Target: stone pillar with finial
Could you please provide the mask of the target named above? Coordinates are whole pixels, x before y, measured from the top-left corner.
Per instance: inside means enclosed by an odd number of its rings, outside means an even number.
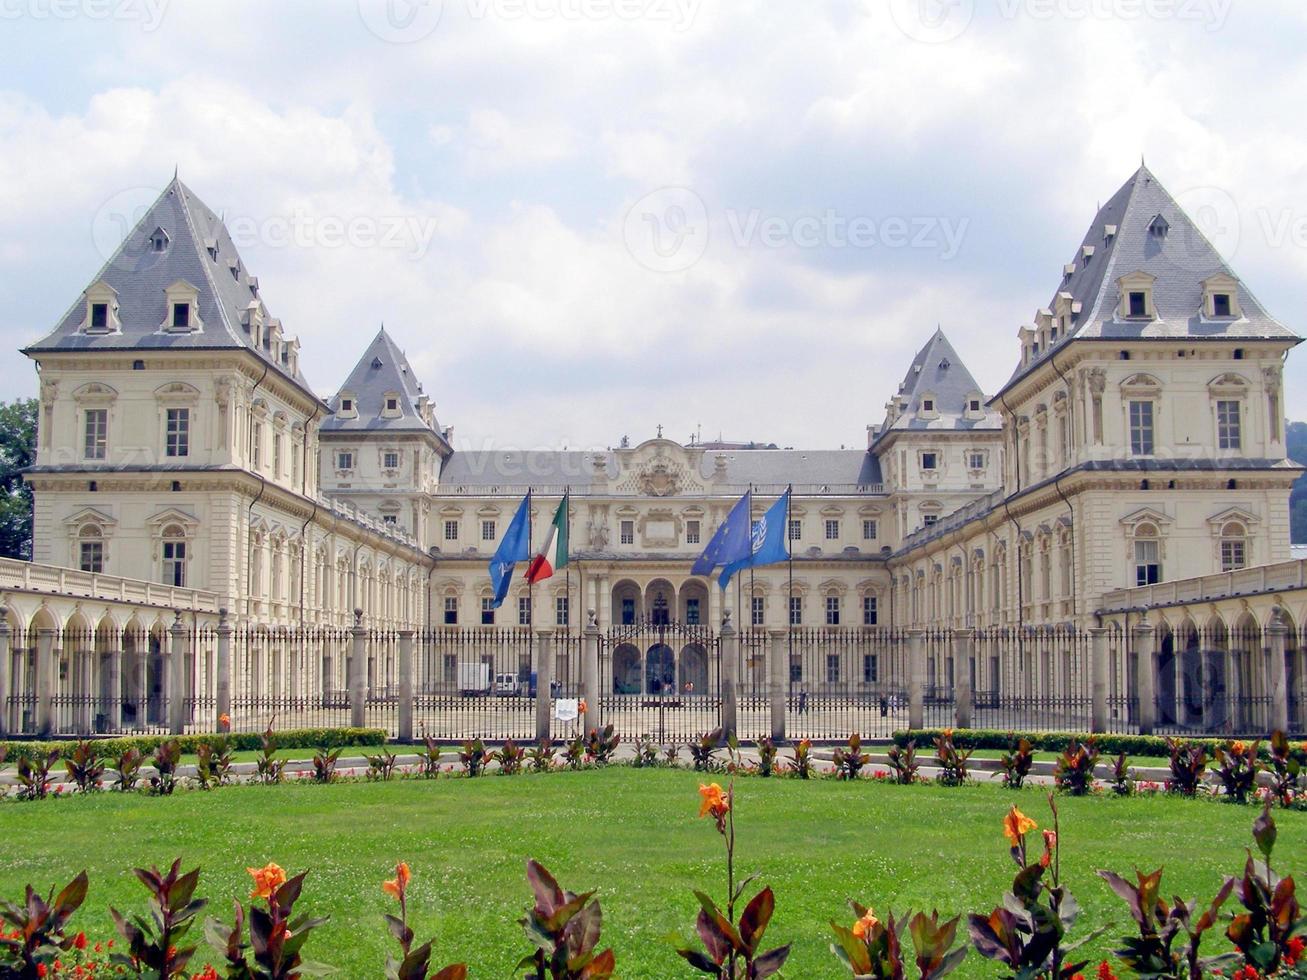
[[[225,715],[230,721],[232,691],[231,647],[233,631],[227,608],[220,608],[217,630],[216,674],[215,683],[215,730],[221,732],[225,730],[221,720]]]
[[[171,734],[178,735],[184,733],[187,716],[187,681],[189,673],[187,669],[188,647],[188,631],[182,620],[182,611],[179,609],[175,611],[175,618],[170,630],[170,653],[167,673],[168,715]]]
[[[738,648],[738,633],[731,621],[732,611],[729,607],[724,610],[720,638],[720,666],[719,671],[721,691],[721,727],[724,735],[729,738],[738,732],[738,713],[737,694],[739,665]]]
[[[584,631],[584,655],[582,677],[582,696],[586,706],[586,715],[581,718],[582,727],[596,727],[602,723],[600,707],[600,652],[601,633],[598,623],[596,610],[592,608],[587,611],[587,624]]]
[[[348,681],[351,716],[351,725],[356,728],[365,727],[366,719],[367,663],[367,632],[362,623],[363,611],[360,607],[354,610],[354,624],[351,631],[352,637],[352,646],[348,672]]]
[[[8,618],[8,609],[0,605],[0,737],[8,733],[8,707],[11,690],[12,646],[12,633]]]
[[[1274,731],[1287,731],[1289,719],[1288,689],[1285,652],[1286,652],[1288,629],[1283,620],[1283,609],[1278,605],[1273,608],[1271,619],[1266,628],[1266,646],[1268,659],[1268,685],[1270,697],[1270,707],[1269,730]]]

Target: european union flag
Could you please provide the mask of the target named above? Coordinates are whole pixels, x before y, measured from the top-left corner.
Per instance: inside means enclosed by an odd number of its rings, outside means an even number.
[[[726,588],[731,577],[737,572],[745,568],[761,566],[783,562],[789,559],[788,529],[790,493],[788,489],[767,511],[759,521],[753,523],[751,537],[751,554],[745,558],[726,565],[721,574],[719,581],[722,589]]]
[[[712,537],[702,553],[692,567],[692,574],[710,576],[717,567],[730,564],[748,557],[751,553],[750,535],[751,491],[741,497]]]
[[[497,609],[501,606],[508,592],[516,562],[529,560],[530,556],[529,527],[529,512],[531,496],[529,491],[519,507],[489,564],[489,574],[494,590],[493,607]]]

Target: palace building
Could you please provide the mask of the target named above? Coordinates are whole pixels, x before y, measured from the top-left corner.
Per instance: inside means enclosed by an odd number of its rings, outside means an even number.
[[[1106,593],[1289,559],[1289,489],[1301,469],[1287,459],[1282,394],[1284,359],[1300,339],[1267,311],[1149,171],[1141,167],[1103,206],[1058,276],[1049,304],[1018,332],[1017,367],[997,392],[984,392],[941,329],[927,339],[860,450],[809,450],[676,442],[661,436],[603,451],[459,450],[430,398],[392,333],[380,329],[336,392],[325,398],[301,374],[299,342],[271,312],[220,219],[175,178],[48,334],[25,349],[40,371],[39,448],[28,478],[35,492],[34,561],[212,593],[239,618],[255,623],[346,625],[356,609],[378,626],[579,626],[592,608],[601,627],[633,622],[719,624],[727,607],[740,623],[763,627],[1092,625]],[[757,516],[790,485],[792,562],[739,576],[725,594],[689,567],[738,497],[752,487]],[[528,487],[541,533],[562,494],[571,495],[571,565],[531,591],[518,576],[508,602],[494,610],[486,565]]]

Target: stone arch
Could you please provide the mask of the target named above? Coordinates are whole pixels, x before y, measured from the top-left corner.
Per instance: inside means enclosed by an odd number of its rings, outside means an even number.
[[[638,623],[644,617],[643,600],[643,593],[637,583],[630,579],[621,579],[612,586],[612,624],[627,625]]]
[[[612,694],[639,694],[642,690],[642,659],[640,649],[631,643],[622,643],[615,648],[612,655]]]
[[[687,580],[682,584],[677,597],[677,620],[688,625],[712,625],[709,621],[710,595],[708,584],[704,581],[696,578]],[[742,620],[741,625],[748,625]]]
[[[684,645],[679,653],[678,676],[678,690],[684,696],[703,696],[711,690],[709,680],[709,662],[707,650],[701,643],[692,643]]]
[[[668,579],[660,577],[650,581],[644,591],[644,606],[648,621],[656,625],[672,623],[677,617],[677,589]]]

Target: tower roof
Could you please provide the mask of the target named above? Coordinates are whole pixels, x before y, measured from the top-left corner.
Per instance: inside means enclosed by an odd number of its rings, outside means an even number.
[[[406,356],[382,326],[329,404],[335,414],[323,421],[322,431],[425,431],[444,439],[430,404]],[[339,414],[343,395],[353,399],[354,412]],[[386,411],[387,396],[396,397],[396,410]]]
[[[1071,308],[1069,328],[1037,358],[1017,368],[1005,389],[1070,339],[1112,340],[1151,339],[1280,339],[1297,341],[1295,334],[1267,312],[1199,228],[1151,172],[1142,165],[1098,211],[1047,309]],[[1119,317],[1120,279],[1135,272],[1150,278],[1155,316],[1147,320]],[[1209,319],[1203,315],[1204,283],[1217,275],[1233,279],[1239,316]]]
[[[272,327],[280,328],[260,298],[257,279],[249,274],[222,220],[175,176],[129,232],[87,289],[105,284],[115,292],[117,329],[93,333],[86,330],[86,298],[80,296],[47,336],[26,348],[25,352],[88,350],[149,350],[247,348],[308,391],[294,352],[295,341],[277,344]],[[162,329],[169,315],[167,289],[178,284],[194,290],[197,296],[195,329],[180,333]],[[261,335],[250,327],[255,313],[264,325]]]
[[[891,401],[885,423],[875,437],[877,443],[891,432],[914,430],[961,430],[998,429],[1000,422],[998,416],[985,410],[982,390],[942,330],[938,328],[914,357],[904,378]],[[978,399],[981,404],[980,412],[970,411],[968,401]]]

